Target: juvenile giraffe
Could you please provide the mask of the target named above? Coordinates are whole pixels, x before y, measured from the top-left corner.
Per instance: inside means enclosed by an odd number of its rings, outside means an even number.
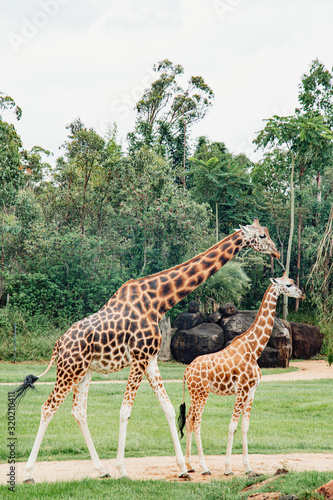
[[[254,322],[248,330],[234,339],[229,346],[218,352],[197,357],[189,364],[184,373],[183,382],[183,403],[180,407],[179,428],[182,437],[185,424],[187,437],[185,462],[189,472],[195,472],[190,463],[192,431],[196,439],[200,466],[204,475],[211,474],[205,462],[200,433],[202,415],[210,392],[218,395],[225,396],[236,394],[236,399],[229,428],[229,433],[225,461],[225,475],[233,474],[231,468],[231,453],[233,441],[233,436],[236,431],[241,413],[242,413],[242,422],[241,426],[243,449],[243,461],[247,473],[252,472],[249,463],[247,437],[249,426],[250,413],[256,389],[261,379],[261,371],[257,363],[258,359],[269,339],[273,328],[277,300],[280,294],[298,298],[305,298],[302,292],[285,273],[282,278],[271,279],[272,284],[267,289],[262,300],[260,308]],[[185,397],[185,388],[186,380],[191,399],[190,409],[186,418]]]
[[[266,254],[271,254],[279,259],[279,254],[266,228],[259,225],[258,219],[254,219],[253,225],[244,226],[206,251],[186,262],[175,267],[147,277],[129,281],[122,286],[98,312],[76,323],[56,342],[49,365],[39,378],[29,374],[17,391],[18,401],[34,383],[47,372],[58,356],[55,388],[42,406],[40,425],[35,442],[26,466],[25,482],[33,482],[32,471],[47,427],[55,412],[71,390],[73,390],[72,414],[78,423],[84,437],[95,467],[99,471],[100,477],[110,477],[100,460],[90,435],[87,423],[87,398],[89,385],[93,371],[105,373],[115,372],[130,365],[129,376],[120,412],[119,438],[116,465],[120,477],[127,476],[124,464],[124,454],[127,425],[136,393],[145,374],[160,403],[168,421],[177,461],[180,470],[179,477],[188,477],[186,467],[177,432],[174,409],[166,393],[157,365],[157,355],[159,351],[161,340],[158,324],[165,312],[172,307],[219,269],[244,247],[249,247]]]

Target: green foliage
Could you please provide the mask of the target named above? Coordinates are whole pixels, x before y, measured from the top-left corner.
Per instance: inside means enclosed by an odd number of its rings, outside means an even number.
[[[234,260],[224,265],[223,268],[218,271],[193,292],[190,297],[200,301],[204,306],[206,312],[212,310],[214,302],[222,304],[228,302],[232,302],[238,305],[245,294],[245,291],[250,288],[250,279],[244,271],[241,263]]]
[[[16,105],[16,104],[13,98],[7,95],[0,91],[0,121],[1,119],[1,113],[5,110],[13,110],[16,116],[17,120],[20,120],[22,113],[22,111],[20,107]]]
[[[311,298],[316,305],[319,311],[320,326],[325,336],[325,342],[324,346],[329,364],[333,364],[333,261],[332,257],[333,253],[333,202],[332,204],[328,222],[319,244],[315,263],[313,265],[309,279]]]
[[[231,226],[245,222],[244,213],[251,203],[251,190],[250,177],[248,172],[249,164],[249,160],[245,157],[233,157],[228,151],[223,143],[211,143],[205,138],[200,138],[197,145],[194,158],[189,158],[191,166],[187,171],[189,178],[188,182],[191,187],[191,191],[196,199],[203,201],[208,201],[215,212],[215,226],[216,240],[219,240],[218,232],[229,232]]]
[[[31,316],[27,313],[12,307],[0,308],[0,360],[13,361],[14,345],[14,329],[16,323],[16,361],[31,360],[35,361],[49,359],[56,341],[68,327],[65,321],[60,322],[58,326],[44,315],[38,314]]]
[[[44,314],[50,317],[60,317],[79,319],[98,310],[122,284],[128,278],[121,270],[111,269],[106,273],[105,266],[109,266],[111,257],[107,241],[101,238],[92,236],[88,237],[75,233],[45,235],[36,231],[31,234],[23,244],[25,272],[17,272],[3,276],[5,283],[5,290],[10,294],[12,303],[17,307],[28,311],[32,314]],[[40,227],[41,232],[46,228]],[[41,253],[45,258],[40,259]]]
[[[19,152],[21,145],[21,141],[15,130],[14,126],[5,122],[0,117],[0,209],[2,210],[4,206],[8,206],[14,203],[15,197],[22,183],[22,177],[20,156]]]
[[[243,272],[245,272],[252,287],[246,287],[242,295],[241,306],[245,309],[258,309],[260,306],[262,298],[269,284],[270,270],[270,266],[269,257],[265,256],[264,255],[250,250],[248,253],[241,255],[234,260],[242,266]],[[277,275],[278,277],[280,275],[278,270]]]
[[[305,112],[309,111],[313,111],[324,115],[331,124],[333,119],[333,80],[332,75],[318,59],[315,59],[311,64],[309,74],[304,74],[299,88],[300,90],[298,98],[302,108]]]
[[[120,184],[120,196],[121,200],[115,212],[118,214],[117,225],[119,232],[127,234],[127,245],[124,249],[122,256],[129,264],[133,276],[151,274],[178,264],[183,261],[189,248],[197,246],[205,235],[209,219],[209,209],[207,205],[197,203],[191,198],[190,194],[174,183],[174,174],[170,164],[147,148],[144,147],[131,157],[131,161],[119,166],[117,174]]]

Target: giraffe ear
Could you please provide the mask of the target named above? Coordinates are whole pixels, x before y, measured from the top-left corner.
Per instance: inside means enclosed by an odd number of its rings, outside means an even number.
[[[274,284],[278,284],[278,283],[275,278],[270,278],[270,281]]]
[[[240,229],[245,233],[251,232],[250,231],[249,229],[248,226],[244,226],[240,225]]]

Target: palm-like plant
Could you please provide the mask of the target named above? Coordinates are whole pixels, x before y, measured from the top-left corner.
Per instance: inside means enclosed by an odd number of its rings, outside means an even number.
[[[250,279],[242,268],[242,264],[238,262],[233,261],[226,264],[226,265],[207,280],[193,292],[196,300],[200,300],[201,304],[205,304],[205,309],[208,309],[209,302],[223,303],[228,302],[232,302],[238,304],[245,292],[250,287]]]
[[[193,166],[186,172],[193,175],[193,186],[192,191],[195,197],[202,201],[206,201],[215,207],[215,225],[216,241],[219,241],[218,221],[219,219],[219,204],[226,205],[235,205],[243,189],[249,186],[249,180],[244,168],[233,161],[232,158],[220,159],[216,157],[212,157],[206,161],[200,160],[196,158],[189,158]]]

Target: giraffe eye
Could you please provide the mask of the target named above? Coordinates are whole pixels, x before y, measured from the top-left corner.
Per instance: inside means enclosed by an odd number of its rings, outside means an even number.
[[[288,288],[292,286],[291,284],[286,284],[286,285]]]
[[[266,237],[265,235],[260,235],[259,233],[259,237],[262,239]]]

